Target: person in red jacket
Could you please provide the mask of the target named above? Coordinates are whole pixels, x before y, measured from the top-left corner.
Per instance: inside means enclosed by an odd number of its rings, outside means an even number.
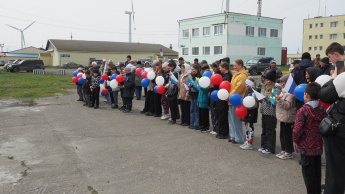
[[[314,82],[308,84],[305,89],[304,97],[305,103],[297,112],[295,123],[293,131],[293,141],[296,146],[296,151],[301,154],[301,159],[300,163],[302,166],[302,173],[307,190],[308,193],[321,193],[321,156],[323,152],[323,137],[321,132],[319,126],[323,118],[327,116],[327,114],[322,105],[318,100],[318,94],[321,89],[321,87],[318,83]]]

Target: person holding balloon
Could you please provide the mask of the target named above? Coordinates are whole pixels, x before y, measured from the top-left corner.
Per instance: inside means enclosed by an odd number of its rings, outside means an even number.
[[[160,94],[157,92],[155,92],[154,96],[154,117],[161,117],[162,115],[162,107],[161,102],[162,94]],[[153,87],[156,88],[157,85],[156,80],[159,76],[160,78],[162,74],[162,65],[160,61],[159,60],[156,64],[155,62],[155,71],[156,79],[154,79],[152,80],[153,84]],[[163,82],[164,84],[164,79]],[[155,89],[153,90],[155,91]]]
[[[116,80],[117,75],[121,74],[120,73],[117,69],[116,66],[113,66],[112,68],[112,72],[111,77],[110,86],[112,86],[112,82],[116,82],[117,83],[117,87],[113,88],[112,89],[111,95],[110,93],[112,103],[111,107],[114,109],[118,108],[118,94],[120,90],[120,86],[119,88],[118,83]]]
[[[100,86],[100,82],[101,78],[99,74],[99,70],[95,68],[93,72],[92,83],[90,87],[92,94],[92,102],[90,107],[94,107],[94,109],[98,109],[99,107],[99,100]]]
[[[198,87],[198,81],[200,78],[201,77],[199,65],[195,64],[191,67],[191,77],[193,78],[189,78],[189,85],[191,88],[190,92],[189,92],[191,99],[191,103],[190,120],[190,124],[189,128],[199,130],[199,109],[197,105],[198,95],[199,92]]]
[[[123,104],[119,109],[120,110],[124,110],[126,109],[125,104],[125,102],[123,94],[124,89],[123,86],[123,82],[119,82],[120,92],[120,94]],[[124,78],[126,76],[125,71],[125,67],[124,63],[120,63],[119,66],[119,74],[120,72],[119,76],[120,75]]]
[[[217,93],[219,89],[218,85],[213,85],[211,82],[210,87],[210,98],[211,96],[210,103],[211,121],[213,129],[209,132],[213,135],[218,135],[219,131],[219,118],[217,113],[216,112],[216,101],[219,100],[217,96]],[[211,76],[214,74],[220,74],[219,67],[219,61],[216,61],[211,64],[212,69],[211,70]],[[227,132],[228,134],[228,130],[226,130]],[[228,105],[224,106],[227,107],[227,106]],[[226,119],[227,121],[227,116]],[[231,79],[230,80],[231,82]]]
[[[169,104],[168,99],[166,94],[162,94],[161,101],[161,103],[163,107],[163,115],[161,117],[162,120],[166,120],[170,118],[169,111]],[[163,85],[166,89],[168,87],[170,75],[169,77],[170,70],[169,72],[168,62],[164,62],[162,66],[162,76],[164,79],[164,81]]]
[[[131,67],[127,66],[126,68],[125,66],[126,79],[125,77],[123,88],[124,86],[123,96],[125,101],[125,105],[126,109],[122,112],[127,113],[131,113],[132,111],[132,102],[134,95],[135,85],[134,80],[135,82],[135,76],[130,72],[132,71]]]
[[[85,104],[82,106],[90,106],[91,104],[90,99],[91,101],[91,93],[90,86],[91,82],[90,71],[87,70],[85,73],[85,78],[82,88],[83,86],[83,95],[84,93]]]
[[[197,105],[199,109],[199,128],[201,132],[205,133],[205,132],[209,131],[209,124],[210,126],[209,117],[209,94],[208,94],[210,90],[209,86],[210,84],[210,80],[209,78],[204,76],[205,77],[200,78],[199,81],[199,86],[201,87],[198,87],[194,85],[192,89],[199,90],[197,101]]]
[[[189,126],[190,124],[190,104],[191,106],[190,100],[188,82],[188,78],[190,75],[189,71],[190,71],[191,68],[189,64],[186,63],[181,65],[181,74],[178,80],[178,99],[180,100],[181,118],[181,124],[179,125],[185,126]]]
[[[80,81],[76,82],[77,90],[78,96],[79,94],[79,99],[76,101],[84,101],[83,97],[82,88],[82,83],[80,83],[78,82]],[[82,77],[83,71],[83,70],[80,66],[77,70],[78,74],[77,76],[81,75],[80,76],[79,78],[78,76],[78,79]]]

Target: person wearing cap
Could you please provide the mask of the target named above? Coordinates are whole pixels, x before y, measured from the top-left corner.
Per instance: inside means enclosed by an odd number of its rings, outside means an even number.
[[[200,64],[201,66],[201,74],[202,76],[205,71],[210,71],[210,67],[207,62],[206,60],[202,60]]]
[[[127,66],[131,61],[131,55],[128,55],[126,59],[125,66]]]
[[[85,104],[82,106],[90,106],[91,104],[91,94],[92,94],[90,89],[91,83],[90,71],[88,69],[85,73],[85,75],[86,79],[84,81],[83,86],[82,84],[84,98],[85,100]]]
[[[299,65],[300,60],[294,60],[292,63],[292,67],[293,65],[291,72],[292,78],[294,76],[294,72],[295,68],[297,68]]]
[[[134,96],[135,84],[135,78],[131,71],[131,68],[127,66],[124,70],[125,70],[126,78],[125,77],[124,82],[123,89],[124,87],[123,94],[123,95],[125,103],[125,107],[127,107],[122,111],[125,113],[131,113],[132,111],[132,101]]]
[[[283,76],[282,71],[278,68],[275,60],[271,60],[270,65],[271,66],[265,69],[263,75],[262,73],[261,79],[262,83],[265,83],[265,77],[267,73],[273,70],[276,71],[276,78],[277,76],[275,83],[277,83],[277,80],[281,79],[279,78]]]
[[[319,75],[330,75],[331,68],[332,66],[329,61],[329,58],[327,57],[323,57],[325,58],[322,58],[320,62]]]
[[[320,58],[320,54],[316,54],[316,58],[312,60],[313,66],[319,68],[320,67],[320,63],[321,59]]]
[[[294,151],[293,143],[292,138],[292,130],[296,117],[297,108],[296,105],[296,98],[291,94],[287,92],[283,91],[282,91],[280,95],[276,95],[276,117],[278,122],[279,120],[280,124],[280,134],[281,152],[275,156],[279,158],[280,159],[293,159],[293,155],[292,154]],[[289,74],[287,74],[280,78],[280,85],[284,88],[285,88],[288,78],[289,78]]]
[[[92,83],[90,87],[92,94],[92,102],[90,107],[94,107],[94,109],[98,109],[99,107],[99,101],[100,85],[100,80],[101,78],[99,74],[99,70],[97,69],[96,68],[93,72]]]

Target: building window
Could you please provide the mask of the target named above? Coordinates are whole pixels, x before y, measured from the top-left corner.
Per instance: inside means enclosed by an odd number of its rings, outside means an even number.
[[[311,51],[312,49],[312,47],[308,47],[308,51]]]
[[[183,30],[183,38],[188,38],[189,36],[189,30]]]
[[[265,56],[265,54],[266,48],[258,47],[257,51],[257,55]]]
[[[258,28],[258,36],[261,37],[266,37],[266,28]]]
[[[344,27],[345,25],[345,20],[344,22]]]
[[[223,25],[217,25],[215,26],[214,27],[214,33],[215,35],[219,35],[223,34]]]
[[[199,37],[199,28],[194,28],[196,29],[192,29],[192,36],[195,37]]]
[[[254,36],[254,27],[246,26],[246,36]]]
[[[217,55],[222,54],[222,46],[214,46],[214,54],[216,55],[219,54]]]
[[[317,47],[314,47],[314,51],[317,51]]]
[[[312,40],[312,36],[310,34],[309,36],[309,40]]]
[[[320,23],[320,27],[322,28],[323,27],[323,23]]]
[[[336,40],[337,38],[337,34],[330,34],[330,40]]]
[[[320,46],[319,49],[321,52],[323,50],[323,46]]]
[[[187,48],[183,48],[182,51],[182,55],[188,55],[189,51],[189,49]]]
[[[343,33],[343,39],[345,39],[345,33]]]
[[[315,35],[315,39],[318,39],[318,35]]]
[[[323,39],[323,35],[320,35],[320,39]]]
[[[199,55],[199,47],[192,47],[192,55]]]
[[[309,24],[309,28],[311,29],[313,25],[311,24]]]
[[[203,55],[210,55],[210,47],[203,47]]]
[[[204,27],[203,30],[203,36],[209,36],[210,34],[210,27]]]
[[[318,23],[316,23],[315,26],[315,28],[318,28]]]
[[[330,25],[331,28],[338,27],[338,22],[337,21],[335,22],[331,22]]]
[[[278,37],[278,30],[276,29],[271,29],[270,32],[270,37]]]

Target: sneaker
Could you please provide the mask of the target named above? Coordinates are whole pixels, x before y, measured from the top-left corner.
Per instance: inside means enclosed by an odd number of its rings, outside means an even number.
[[[266,149],[261,152],[264,154],[271,154],[270,150],[269,152],[268,149]]]
[[[293,155],[289,153],[284,152],[286,153],[282,155],[278,158],[285,160],[288,159],[293,159]]]
[[[215,135],[217,135],[217,132],[213,131],[210,131],[210,134]]]
[[[166,120],[169,119],[170,115],[168,114],[166,114],[161,117],[162,120]]]
[[[211,130],[210,129],[206,129],[206,132],[210,132]]]
[[[240,148],[243,148],[241,149],[248,150],[252,150],[253,149],[253,145],[248,143],[244,146]]]
[[[280,153],[275,156],[279,158],[286,153],[285,151],[281,151]]]
[[[146,116],[153,116],[153,114],[149,112],[145,113]]]
[[[238,147],[242,148],[245,147],[248,143],[249,142],[246,142],[240,146]]]
[[[266,149],[264,148],[259,148],[258,151],[261,152]]]

